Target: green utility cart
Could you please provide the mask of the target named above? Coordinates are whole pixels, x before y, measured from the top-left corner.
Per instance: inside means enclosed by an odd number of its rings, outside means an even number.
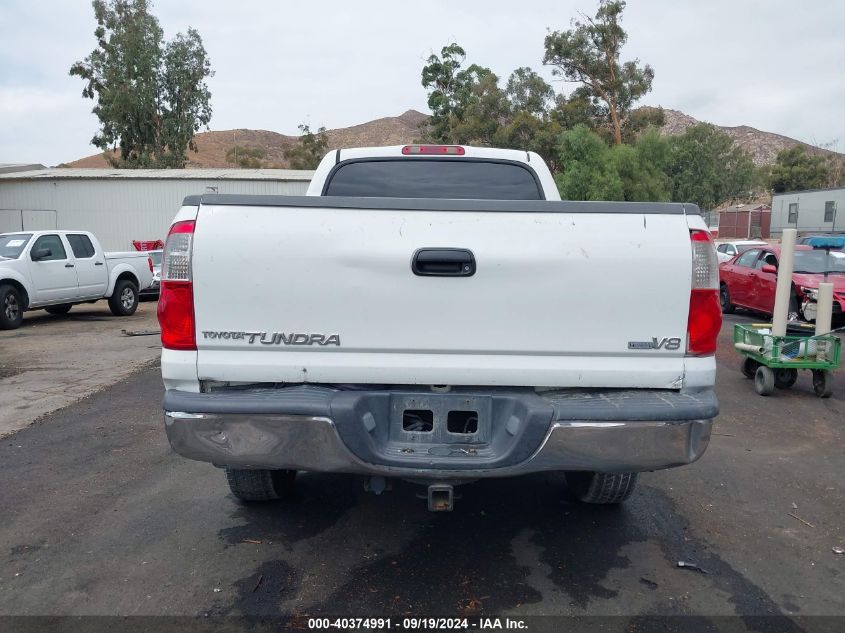
[[[741,368],[744,375],[754,381],[754,387],[758,394],[768,396],[777,388],[788,389],[796,382],[799,369],[812,370],[814,392],[818,397],[826,398],[832,394],[833,372],[840,364],[841,340],[833,334],[817,336],[788,334],[784,337],[771,334],[771,324],[735,324],[734,329],[734,346],[743,356]]]

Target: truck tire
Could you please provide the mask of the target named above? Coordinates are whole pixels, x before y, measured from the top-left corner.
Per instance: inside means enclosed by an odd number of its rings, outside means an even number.
[[[117,280],[113,293],[108,300],[109,307],[113,315],[118,316],[129,316],[135,313],[138,305],[138,288],[133,282],[127,279]]]
[[[576,472],[565,473],[568,487],[580,502],[594,504],[618,504],[626,500],[634,491],[638,478],[638,473],[620,473]]]
[[[50,314],[57,315],[67,314],[70,310],[72,308],[72,304],[62,304],[58,305],[50,306],[45,308],[44,310]]]
[[[731,303],[729,290],[727,284],[723,283],[720,286],[720,303],[721,309],[724,314],[732,314],[735,310],[735,306]]]
[[[756,370],[754,378],[754,387],[756,392],[762,396],[769,396],[774,392],[775,386],[775,375],[772,369],[761,364]]]
[[[833,375],[831,371],[827,370],[812,370],[812,378],[814,393],[821,398],[827,398],[832,395],[833,385]]]
[[[296,474],[296,470],[244,469],[233,469],[227,468],[225,471],[228,484],[233,495],[240,500],[248,502],[276,500],[288,496],[292,493]]]
[[[13,286],[9,284],[2,284],[0,287],[0,329],[5,330],[17,329],[21,324],[24,309],[19,291]]]

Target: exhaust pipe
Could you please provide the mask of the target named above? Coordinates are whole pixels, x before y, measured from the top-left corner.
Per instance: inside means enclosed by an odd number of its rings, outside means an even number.
[[[453,486],[449,484],[433,484],[428,486],[428,510],[434,512],[453,511]]]

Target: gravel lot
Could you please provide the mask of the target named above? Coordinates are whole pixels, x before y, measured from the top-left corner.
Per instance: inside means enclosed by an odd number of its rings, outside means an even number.
[[[47,340],[50,359],[38,358],[39,369],[3,379],[3,402],[8,402],[9,380],[37,373],[54,409],[61,405],[63,388],[100,391],[0,440],[0,614],[403,616],[512,614],[618,615],[610,629],[648,630],[648,616],[697,615],[696,630],[711,631],[718,615],[740,615],[751,630],[800,630],[802,616],[845,615],[845,557],[831,550],[845,545],[843,524],[845,455],[845,378],[828,401],[815,398],[805,374],[793,390],[761,399],[739,371],[738,358],[730,346],[731,327],[742,315],[727,318],[720,342],[718,392],[723,407],[709,451],[690,467],[643,475],[638,493],[622,508],[596,508],[571,503],[554,475],[485,482],[463,487],[453,513],[429,514],[414,485],[398,482],[380,497],[363,491],[361,478],[310,474],[301,476],[298,497],[287,503],[243,507],[228,494],[222,472],[209,465],[183,459],[171,453],[161,425],[159,369],[142,365],[156,355],[156,337],[123,338],[119,330],[151,328],[154,304],[145,304],[134,319],[114,319],[98,306],[73,311],[67,318],[30,317],[21,331],[1,334],[4,348],[15,342],[12,367],[20,367],[39,341]],[[127,375],[133,367],[142,369],[104,390],[117,368]],[[677,568],[679,559],[699,564],[707,574]],[[82,382],[92,358],[100,379]],[[785,615],[799,619],[771,622],[755,616]],[[843,619],[816,621],[836,631]]]
[[[65,315],[51,315],[41,309],[25,313],[23,325],[18,330],[0,331],[0,437],[27,426],[40,416],[55,411],[118,381],[157,358],[160,353],[159,336],[128,337],[122,334],[122,330],[133,331],[158,330],[155,301],[141,301],[134,316],[121,318],[112,315],[105,300],[94,304],[76,305]]]

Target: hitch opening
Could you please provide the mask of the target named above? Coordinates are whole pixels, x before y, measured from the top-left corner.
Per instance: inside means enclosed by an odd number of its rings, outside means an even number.
[[[453,486],[448,484],[433,484],[428,486],[428,510],[436,512],[453,510]]]

